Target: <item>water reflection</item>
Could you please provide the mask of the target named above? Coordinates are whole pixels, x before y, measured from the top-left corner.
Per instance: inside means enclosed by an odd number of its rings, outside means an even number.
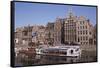
[[[33,55],[23,55],[21,54],[21,55],[19,55],[16,57],[16,59],[15,59],[15,66],[43,65],[43,64],[62,64],[62,63],[93,62],[97,60],[96,55],[91,55],[94,54],[93,52],[91,53],[90,52],[85,52],[85,55],[83,54],[81,55],[81,57],[61,57],[61,56],[46,56],[46,55],[35,55],[34,53]],[[86,54],[86,53],[88,53]],[[87,54],[89,54],[87,55]]]

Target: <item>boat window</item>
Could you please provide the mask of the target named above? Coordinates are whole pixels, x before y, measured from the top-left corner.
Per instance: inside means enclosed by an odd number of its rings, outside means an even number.
[[[78,48],[74,51],[78,51],[80,49]]]
[[[72,53],[70,54],[73,54],[73,50],[69,51]]]
[[[64,55],[68,54],[66,53],[68,52],[63,52]]]

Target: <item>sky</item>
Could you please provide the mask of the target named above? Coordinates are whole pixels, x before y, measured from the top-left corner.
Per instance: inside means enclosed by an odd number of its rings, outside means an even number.
[[[94,26],[96,23],[96,7],[84,6],[77,6],[73,5],[75,6],[69,5],[64,5],[50,4],[33,3],[20,2],[16,2],[15,5],[15,28],[28,25],[30,24],[31,25],[45,25],[49,22],[53,22],[55,21],[57,17],[64,18],[66,18],[70,9],[71,8],[74,15],[80,17],[78,16],[83,16],[90,20],[90,21]]]

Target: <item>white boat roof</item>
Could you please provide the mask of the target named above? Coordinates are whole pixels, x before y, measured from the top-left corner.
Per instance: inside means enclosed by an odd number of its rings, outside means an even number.
[[[43,47],[43,49],[64,49],[75,48],[80,48],[80,46],[50,46],[48,47]]]

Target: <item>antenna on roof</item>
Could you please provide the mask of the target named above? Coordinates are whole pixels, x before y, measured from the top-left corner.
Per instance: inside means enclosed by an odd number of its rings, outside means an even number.
[[[72,13],[72,6],[69,6],[69,13]]]
[[[69,6],[68,12],[69,16],[73,16],[72,7],[73,6]]]

